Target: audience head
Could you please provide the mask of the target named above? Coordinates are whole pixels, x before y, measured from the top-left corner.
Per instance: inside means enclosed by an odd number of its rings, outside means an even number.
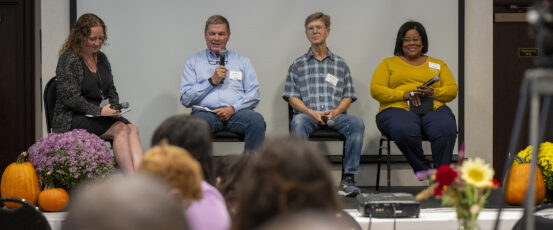
[[[63,230],[95,230],[99,229],[108,230],[127,230],[125,229],[139,230],[160,229],[177,230],[188,229],[187,223],[183,214],[182,208],[175,199],[169,195],[169,186],[161,181],[143,176],[134,176],[130,177],[114,176],[114,177],[84,185],[78,188],[70,204],[66,218],[62,226]]]
[[[219,157],[220,159],[216,162],[217,174],[217,186],[219,190],[223,196],[231,213],[235,214],[237,209],[237,193],[236,191],[239,183],[243,178],[244,171],[248,167],[249,161],[254,153],[250,152],[245,152],[244,154]]]
[[[414,21],[408,21],[403,24],[398,30],[394,52],[395,57],[396,56],[404,56],[403,45],[403,39],[408,31],[412,29],[416,30],[419,34],[422,41],[422,50],[421,54],[424,54],[428,52],[428,39],[426,31],[424,27],[421,23]]]
[[[204,177],[207,182],[213,185],[215,182],[211,156],[212,156],[212,150],[211,131],[209,126],[205,121],[198,117],[191,115],[179,114],[181,115],[175,115],[162,122],[154,132],[151,142],[151,146],[159,145],[163,138],[167,140],[168,144],[181,147],[187,150],[201,165]]]
[[[320,151],[300,138],[293,136],[282,136],[267,141],[262,147],[259,154],[253,155],[250,163],[237,190],[238,198],[238,212],[233,223],[233,229],[253,229],[258,227],[263,223],[276,216],[285,213],[289,213],[306,210],[315,210],[340,211],[341,207],[338,202],[336,188],[330,176],[329,167],[321,155]]]
[[[163,143],[162,144],[151,148],[143,157],[138,168],[138,171],[164,180],[170,184],[174,190],[172,193],[176,193],[182,201],[185,206],[189,204],[194,200],[198,200],[202,198],[201,182],[203,179],[201,168],[199,164],[185,149]]]
[[[64,43],[60,51],[59,55],[70,49],[77,55],[82,57],[83,52],[85,48],[87,39],[91,32],[91,27],[102,26],[104,35],[102,42],[105,42],[107,39],[107,29],[102,19],[95,15],[90,13],[87,13],[80,16],[71,29],[68,37]]]
[[[320,211],[313,210],[309,211],[305,211],[296,213],[282,215],[272,219],[260,227],[259,230],[280,230],[284,229],[289,230],[358,230],[362,229],[359,224],[348,214],[344,212],[336,213],[337,212]]]

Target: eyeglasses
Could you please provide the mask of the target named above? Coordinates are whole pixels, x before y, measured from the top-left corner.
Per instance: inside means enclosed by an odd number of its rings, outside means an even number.
[[[412,41],[415,42],[417,42],[421,40],[421,37],[415,37],[407,38],[408,37],[400,39],[404,42],[408,43]]]
[[[320,25],[318,26],[311,26],[306,28],[308,29],[305,29],[309,32],[322,31],[327,28],[324,26],[320,26]]]

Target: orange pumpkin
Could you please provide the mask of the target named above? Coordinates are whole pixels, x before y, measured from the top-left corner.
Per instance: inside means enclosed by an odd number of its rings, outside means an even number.
[[[38,199],[38,203],[40,208],[45,211],[49,211],[54,212],[63,210],[68,204],[69,202],[69,196],[65,189],[61,188],[52,188],[50,189],[46,189],[41,192]]]
[[[30,162],[25,162],[25,157],[27,156],[27,152],[23,152],[18,157],[16,162],[9,165],[2,174],[0,189],[1,197],[11,197],[23,199],[30,203],[36,205],[40,189],[39,180],[34,168]],[[17,208],[21,206],[21,204],[10,202],[5,202],[6,207],[11,208]]]
[[[505,191],[505,200],[508,204],[513,205],[519,205],[523,204],[529,180],[528,178],[530,174],[531,164],[527,163],[513,165],[509,174],[509,179],[507,187]],[[544,200],[545,196],[545,186],[543,177],[542,172],[538,166],[536,173],[535,186],[535,196],[536,204],[540,203]]]
[[[63,210],[67,206],[69,202],[69,196],[66,190],[62,188],[54,188],[53,182],[51,176],[51,172],[48,173],[47,183],[44,190],[39,194],[38,201],[39,206],[42,210],[54,212]]]

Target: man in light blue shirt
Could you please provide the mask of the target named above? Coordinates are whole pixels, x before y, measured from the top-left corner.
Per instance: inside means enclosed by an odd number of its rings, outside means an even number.
[[[253,110],[259,102],[259,86],[254,68],[248,58],[236,52],[228,51],[225,57],[225,63],[220,63],[219,50],[225,49],[230,36],[230,28],[227,19],[219,15],[214,15],[207,19],[204,34],[206,42],[208,48],[198,52],[187,60],[181,77],[180,100],[185,107],[192,108],[192,114],[205,120],[211,127],[212,132],[223,130],[243,134],[245,141],[245,150],[251,150],[256,148],[264,141],[266,125],[262,116]]]

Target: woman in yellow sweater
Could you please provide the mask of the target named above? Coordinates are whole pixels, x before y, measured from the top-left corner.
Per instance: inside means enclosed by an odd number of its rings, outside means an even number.
[[[393,140],[406,157],[415,172],[424,171],[431,168],[431,163],[423,156],[422,139],[429,140],[431,144],[433,162],[434,167],[450,163],[457,135],[456,119],[448,106],[444,105],[457,97],[457,85],[448,67],[443,61],[425,55],[428,50],[428,40],[426,32],[421,23],[410,21],[403,24],[398,31],[394,53],[395,56],[384,59],[374,72],[371,83],[371,96],[380,102],[380,108],[375,120],[379,130]],[[421,106],[421,101],[427,97],[433,98],[434,110],[422,115],[409,111],[408,101],[415,106]],[[439,76],[439,81],[428,87],[423,84],[435,76]]]

